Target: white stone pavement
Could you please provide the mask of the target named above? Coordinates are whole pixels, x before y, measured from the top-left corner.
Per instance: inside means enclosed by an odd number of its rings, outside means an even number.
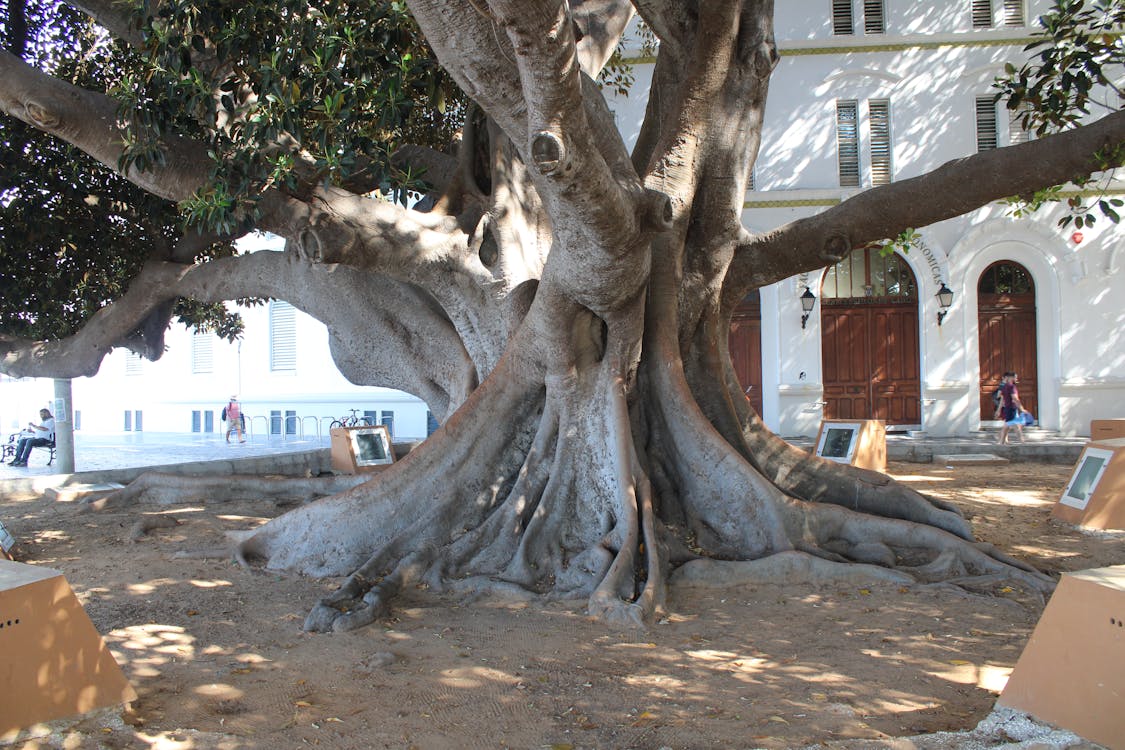
[[[182,433],[126,432],[114,434],[94,434],[79,432],[75,434],[75,474],[182,463],[218,461],[312,451],[330,446],[328,436],[268,435],[249,435],[245,443],[238,443],[236,437],[228,444],[220,433]],[[907,435],[892,434],[888,436],[888,455],[891,460],[930,463],[935,455],[992,453],[1015,461],[1026,460],[1069,464],[1075,462],[1088,439],[1084,437],[1061,437],[1045,431],[1029,430],[1026,443],[1003,446],[995,445],[995,432],[980,432],[970,436],[950,438],[912,437]],[[27,468],[8,466],[9,456],[0,468],[0,480],[51,476],[59,473],[57,463],[48,467],[48,451],[34,449]],[[790,442],[804,448],[811,447],[812,438],[791,438]],[[7,434],[0,437],[0,446],[6,442]]]
[[[240,443],[233,437],[230,444],[218,433],[176,433],[132,432],[116,434],[91,434],[79,432],[75,434],[75,473],[82,473],[150,466],[162,466],[170,464],[228,460],[288,453],[305,452],[328,447],[328,438],[270,435],[249,436],[245,443]],[[53,465],[47,465],[49,454],[45,449],[33,449],[27,468],[9,466],[10,456],[0,468],[0,480],[54,475],[58,473],[58,458]],[[0,441],[6,442],[8,436],[3,436]]]

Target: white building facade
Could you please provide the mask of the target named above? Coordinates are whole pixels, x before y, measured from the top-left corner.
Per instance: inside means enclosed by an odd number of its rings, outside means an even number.
[[[1103,220],[1080,232],[1058,227],[1062,208],[1048,208],[1029,218],[1013,218],[1002,203],[918,230],[919,242],[911,251],[887,259],[863,250],[834,267],[795,277],[761,290],[736,318],[731,349],[741,380],[768,426],[783,436],[814,435],[823,418],[884,418],[892,429],[921,430],[936,436],[969,434],[992,422],[988,395],[1004,369],[1021,372],[1021,394],[1043,428],[1069,435],[1088,435],[1091,418],[1125,417],[1125,277],[1121,273],[1125,229]],[[939,0],[927,4],[898,0],[799,0],[777,4],[775,24],[781,60],[772,79],[760,154],[742,217],[749,230],[762,232],[823,210],[866,188],[926,173],[947,161],[1028,138],[994,96],[993,82],[1008,61],[1020,66],[1036,17],[1048,9],[1046,0]],[[324,326],[282,302],[241,311],[247,323],[243,341],[234,344],[176,329],[168,333],[168,354],[153,364],[118,350],[106,359],[97,377],[73,381],[79,430],[220,431],[219,412],[231,394],[239,394],[255,434],[326,434],[330,418],[352,414],[391,425],[396,440],[422,439],[435,427],[423,401],[393,390],[353,386],[333,366]],[[51,381],[0,381],[0,426],[15,428],[51,401]],[[627,141],[634,142],[644,110],[650,63],[640,61],[632,95],[611,102]],[[807,287],[816,300],[805,319],[800,298]],[[947,310],[936,294],[944,286],[954,294]]]
[[[222,433],[221,411],[232,395],[239,397],[250,436],[327,437],[333,419],[355,416],[372,424],[387,424],[395,441],[423,440],[436,426],[424,401],[394,389],[354,386],[341,375],[330,357],[327,327],[285,302],[272,301],[263,305],[239,310],[246,324],[243,338],[231,344],[212,334],[196,334],[176,324],[167,332],[167,352],[155,363],[119,349],[106,356],[96,377],[72,380],[74,426],[79,433],[161,432],[184,433]],[[39,407],[54,408],[54,384],[50,379],[0,379],[0,428],[10,432],[36,417]]]
[[[917,246],[888,260],[861,250],[836,266],[763,288],[736,317],[730,346],[739,376],[767,425],[783,436],[815,435],[823,418],[882,418],[892,430],[922,430],[934,436],[966,435],[992,424],[991,394],[1004,370],[1020,372],[1020,392],[1043,428],[1069,435],[1088,435],[1091,418],[1125,417],[1125,280],[1119,272],[1125,230],[1103,219],[1090,229],[1059,228],[1063,208],[1048,206],[1029,218],[1014,218],[1005,204],[994,204],[952,220],[919,229]],[[771,80],[761,147],[742,218],[748,229],[760,233],[823,210],[867,188],[927,173],[945,162],[1029,138],[991,87],[1009,61],[1019,67],[1030,55],[1023,50],[1048,2],[1037,0],[939,0],[930,4],[890,0],[802,0],[776,4],[775,29],[781,60]],[[627,137],[634,137],[645,103],[638,96],[612,104]],[[800,299],[807,287],[816,299],[806,321]],[[952,306],[943,310],[937,294],[944,284],[953,294]],[[647,63],[637,66],[638,93],[650,75]],[[1105,92],[1101,100],[1114,109],[1121,108],[1116,93]],[[1109,193],[1120,197],[1124,183],[1114,181]]]

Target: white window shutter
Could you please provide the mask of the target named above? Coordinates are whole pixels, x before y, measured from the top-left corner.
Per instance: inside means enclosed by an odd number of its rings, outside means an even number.
[[[209,333],[196,332],[193,337],[192,344],[192,374],[204,374],[213,372],[213,345],[214,337]]]
[[[997,125],[996,101],[994,96],[976,97],[976,114],[977,146],[978,152],[997,148],[998,144]]]
[[[858,129],[858,109],[856,100],[838,100],[836,104],[836,127],[840,186],[845,187],[858,187],[860,182],[859,146]]]
[[[832,26],[834,35],[850,35],[854,34],[854,22],[852,6],[852,0],[832,0]]]
[[[888,99],[868,101],[869,115],[872,183],[872,185],[882,185],[890,183],[893,178],[892,144],[890,124],[890,104]]]
[[[296,370],[297,357],[296,352],[296,321],[295,308],[287,302],[276,300],[270,302],[269,316],[270,338],[270,370],[275,371],[291,371]]]
[[[885,13],[885,6],[883,0],[864,0],[864,30],[866,35],[881,34],[886,32]]]

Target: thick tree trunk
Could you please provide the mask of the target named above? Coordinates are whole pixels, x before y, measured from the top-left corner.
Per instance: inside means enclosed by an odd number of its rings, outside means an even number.
[[[624,0],[474,0],[464,3],[412,0],[409,4],[440,62],[488,116],[469,116],[457,164],[429,213],[391,206],[328,184],[309,185],[302,198],[272,190],[262,199],[262,226],[290,239],[288,252],[187,266],[152,262],[142,275],[154,288],[133,290],[115,306],[100,311],[86,335],[52,345],[5,341],[10,370],[38,367],[46,355],[79,372],[87,371],[139,321],[178,295],[213,301],[254,294],[288,298],[329,323],[335,359],[354,381],[407,387],[427,398],[436,414],[457,409],[427,442],[375,478],[196,485],[165,477],[145,477],[106,503],[228,496],[235,491],[320,498],[274,519],[240,539],[236,554],[245,563],[348,580],[310,613],[304,626],[315,631],[352,629],[379,618],[399,590],[417,581],[453,591],[587,599],[590,612],[612,623],[640,625],[662,609],[669,580],[698,583],[755,576],[851,576],[988,585],[1004,579],[1041,592],[1052,580],[974,540],[958,510],[917,494],[884,476],[819,460],[773,436],[749,408],[734,379],[726,346],[730,307],[750,287],[818,267],[870,241],[1039,185],[1035,164],[1014,176],[1004,149],[848,200],[836,209],[762,237],[750,237],[740,225],[745,188],[757,152],[770,73],[778,60],[770,1],[634,3],[661,40],[646,121],[632,155],[591,79],[633,10]],[[74,141],[109,165],[120,155],[119,136],[105,97],[79,97],[102,114],[79,127],[69,87],[39,83],[41,75],[0,54],[11,81],[0,85],[0,106],[51,132],[75,132]],[[129,176],[156,193],[180,200],[199,182],[202,161],[194,144],[175,141],[181,170]],[[884,210],[886,196],[917,196],[976,173],[973,163],[987,166],[991,179],[974,182],[971,197],[943,207],[941,201],[900,201],[910,208]],[[1125,121],[1119,114],[1057,141],[1091,152],[1120,142]],[[1054,178],[1094,164],[1088,152],[1049,159]],[[384,354],[380,370],[364,372],[377,340]],[[1017,152],[1039,156],[1051,146],[1023,145]]]

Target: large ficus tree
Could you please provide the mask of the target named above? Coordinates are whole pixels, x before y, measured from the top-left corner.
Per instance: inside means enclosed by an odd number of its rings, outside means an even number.
[[[335,594],[312,609],[308,629],[346,629],[372,621],[407,583],[475,592],[492,590],[587,598],[591,612],[614,622],[640,622],[661,608],[670,577],[780,576],[797,569],[825,576],[857,570],[898,580],[1014,581],[1045,591],[1051,580],[979,542],[959,512],[876,473],[830,463],[793,448],[764,428],[736,382],[726,347],[730,312],[748,291],[838,261],[852,250],[1014,195],[1026,195],[1119,164],[1125,117],[1119,112],[1030,142],[953,161],[924,176],[866,191],[818,215],[755,236],[739,223],[748,177],[757,154],[769,79],[779,59],[766,0],[413,0],[403,2],[152,0],[137,8],[114,0],[72,2],[111,34],[119,67],[99,90],[7,53],[0,57],[0,108],[11,117],[72,144],[133,185],[177,205],[188,219],[177,241],[219,240],[254,227],[286,237],[285,252],[182,254],[158,245],[100,250],[144,255],[127,288],[72,335],[42,341],[5,334],[3,369],[15,375],[84,375],[164,304],[185,298],[202,305],[240,298],[284,298],[328,325],[335,362],[351,381],[413,391],[446,419],[438,432],[383,474],[275,518],[239,541],[238,557],[274,568],[349,578]],[[643,129],[631,152],[624,144],[596,80],[635,13],[659,42]],[[192,480],[140,479],[117,498],[188,493]],[[268,491],[268,480],[246,478],[208,492]],[[411,189],[427,194],[419,204],[399,199]]]

